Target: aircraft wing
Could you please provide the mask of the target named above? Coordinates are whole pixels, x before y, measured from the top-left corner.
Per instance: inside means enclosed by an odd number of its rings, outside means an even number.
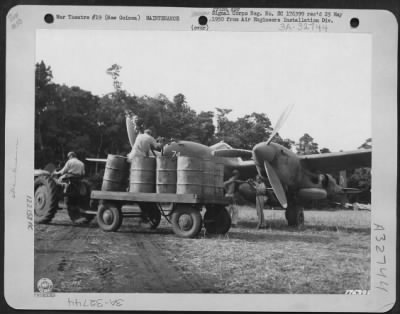
[[[342,188],[344,193],[347,194],[357,194],[362,192],[362,190],[355,188]]]
[[[224,161],[222,161],[227,168],[232,170],[235,169],[239,170],[240,174],[240,179],[244,180],[245,179],[254,178],[257,174],[257,170],[255,164],[253,160],[246,160],[244,161],[240,158],[228,158],[224,157],[226,158],[220,158]]]
[[[329,153],[309,155],[305,155],[299,156],[301,164],[305,167],[312,171],[328,172],[332,171],[336,171],[348,169],[352,169],[364,167],[371,167],[371,161],[372,149],[366,150],[359,150],[343,152],[333,153]]]
[[[98,162],[104,162],[104,164],[107,160],[108,159],[96,158],[86,158],[87,161]]]
[[[213,151],[212,154],[217,157],[232,157],[251,158],[252,156],[252,151],[243,149],[220,149]]]

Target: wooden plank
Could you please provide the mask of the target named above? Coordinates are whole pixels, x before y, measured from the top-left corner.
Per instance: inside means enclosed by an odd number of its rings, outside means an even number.
[[[165,193],[161,194],[153,193],[138,193],[124,192],[102,191],[92,191],[91,196],[92,199],[115,200],[125,201],[142,202],[146,202],[167,203],[171,202],[186,203],[198,203],[200,198],[195,194],[183,194]]]
[[[109,200],[139,202],[170,203],[179,203],[202,204],[221,204],[225,205],[228,204],[228,200],[226,198],[210,199],[201,199],[198,195],[194,194],[186,194],[164,193],[137,193],[125,192],[103,191],[92,191],[91,196],[92,199]]]

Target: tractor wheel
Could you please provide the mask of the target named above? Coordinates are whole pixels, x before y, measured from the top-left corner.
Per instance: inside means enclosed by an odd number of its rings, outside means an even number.
[[[76,223],[85,224],[89,223],[95,216],[93,215],[83,213],[82,211],[89,210],[94,206],[91,203],[90,197],[91,189],[90,184],[86,181],[80,181],[79,191],[72,191],[73,187],[71,185],[70,191],[66,193],[72,195],[67,195],[64,199],[65,205],[69,216],[72,222]]]
[[[104,231],[108,232],[113,231],[117,231],[120,227],[122,223],[122,213],[120,207],[119,207],[114,204],[109,203],[105,203],[99,205],[97,213],[97,221],[100,228]]]
[[[161,214],[157,206],[157,204],[151,203],[140,203],[139,206],[141,210],[146,221],[147,222],[148,222],[150,230],[151,229],[156,229],[160,223],[161,219]]]
[[[204,216],[204,226],[208,234],[225,234],[230,229],[231,225],[231,218],[227,210],[223,207],[210,207],[206,206],[207,210]]]
[[[301,207],[295,206],[297,207],[292,207],[287,209],[285,213],[285,216],[288,222],[288,225],[291,226],[296,227],[300,227],[304,225],[304,212],[302,207]]]
[[[173,230],[175,234],[181,237],[186,238],[192,238],[196,236],[200,232],[202,225],[202,218],[199,210],[189,205],[178,205],[172,214],[171,221]]]
[[[34,199],[34,211],[35,223],[41,223],[45,224],[50,222],[56,213],[58,209],[57,187],[53,179],[49,176],[40,176],[35,179],[34,184],[34,192],[35,190]]]

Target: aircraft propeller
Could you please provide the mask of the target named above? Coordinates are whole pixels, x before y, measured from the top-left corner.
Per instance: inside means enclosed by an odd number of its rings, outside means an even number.
[[[284,124],[293,108],[293,104],[288,106],[279,118],[269,138],[266,142],[261,144],[265,147],[260,147],[260,144],[256,145],[253,150],[254,159],[257,160],[257,150],[259,151],[261,148],[262,152],[260,152],[264,161],[264,167],[268,178],[274,192],[279,202],[283,208],[287,208],[287,199],[285,191],[283,186],[276,172],[270,163],[272,162],[276,154],[275,147],[270,146],[269,144]]]
[[[248,150],[242,149],[219,149],[212,152],[212,155],[220,157],[236,157],[247,158],[252,157],[252,152]],[[274,137],[279,131],[288,117],[290,113],[294,106],[293,104],[289,105],[281,115],[278,120],[268,140],[264,144],[268,145]],[[271,158],[271,162],[272,160],[274,158]]]
[[[278,120],[274,128],[273,127],[273,131],[270,136],[266,143],[267,146],[270,143],[274,137],[279,131],[284,124],[288,117],[294,106],[292,103],[291,105],[289,105],[281,115]]]
[[[240,149],[222,149],[212,152],[213,156],[226,157],[238,157],[247,158],[252,157],[259,169],[263,165],[273,190],[276,196],[283,208],[287,208],[287,200],[285,190],[275,170],[271,164],[275,158],[277,152],[276,147],[270,144],[275,135],[276,135],[284,124],[293,108],[293,105],[289,105],[280,116],[268,140],[259,144],[255,145],[252,151]]]
[[[278,200],[282,207],[286,209],[287,207],[287,201],[286,194],[280,180],[272,166],[266,161],[264,161],[264,165],[269,181],[276,196]]]
[[[132,117],[126,116],[126,125],[128,137],[130,144],[133,147],[134,144],[137,136],[136,126],[134,122]]]

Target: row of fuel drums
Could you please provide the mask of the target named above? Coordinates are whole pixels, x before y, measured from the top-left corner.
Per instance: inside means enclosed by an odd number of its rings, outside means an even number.
[[[108,155],[103,179],[102,190],[107,191],[123,191],[149,193],[165,193],[188,194],[196,194],[202,197],[213,198],[218,198],[223,196],[224,191],[223,187],[224,165],[216,161],[216,159],[202,159],[194,157],[180,156],[174,158],[162,156],[156,158],[152,157],[133,157],[129,163],[126,157],[115,155]]]

